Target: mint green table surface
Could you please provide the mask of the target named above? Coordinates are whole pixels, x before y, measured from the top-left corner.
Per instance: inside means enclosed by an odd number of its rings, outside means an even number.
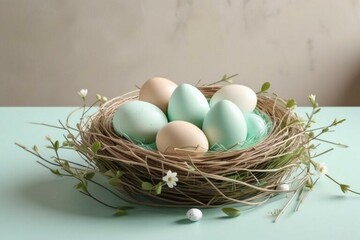
[[[335,184],[325,177],[320,180],[301,206],[299,212],[294,212],[292,206],[275,224],[269,212],[281,207],[287,202],[285,198],[270,202],[265,205],[243,213],[239,218],[225,218],[220,209],[203,210],[204,216],[200,222],[190,223],[184,219],[187,209],[169,209],[138,206],[123,217],[112,217],[113,210],[102,206],[78,192],[72,187],[76,182],[72,179],[57,177],[36,163],[36,158],[14,145],[14,141],[30,147],[34,144],[43,147],[46,143],[44,137],[49,134],[60,139],[62,132],[58,130],[30,124],[27,122],[43,122],[56,124],[58,119],[63,120],[71,108],[42,108],[2,107],[0,111],[0,239],[102,239],[157,239],[247,239],[348,239],[360,240],[360,197],[349,193],[344,195]],[[347,118],[345,123],[335,128],[335,132],[326,135],[327,140],[348,144],[349,148],[339,148],[317,159],[326,163],[329,169],[329,174],[340,181],[348,184],[356,190],[360,191],[360,107],[328,107],[322,109],[317,118],[317,126],[328,124],[335,118]],[[75,153],[69,153],[68,157],[74,160],[80,159]],[[297,112],[301,115],[309,108],[298,108]],[[52,153],[44,151],[45,156]]]

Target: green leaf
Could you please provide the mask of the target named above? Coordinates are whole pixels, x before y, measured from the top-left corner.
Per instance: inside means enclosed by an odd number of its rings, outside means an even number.
[[[118,178],[115,177],[110,179],[109,178],[108,182],[110,185],[115,186],[119,186],[121,182]]]
[[[293,99],[289,99],[288,101],[287,99],[286,106],[288,108],[292,108],[296,107],[296,101]]]
[[[148,191],[150,191],[154,189],[154,185],[152,183],[148,182],[142,182],[142,189]]]
[[[58,169],[50,169],[51,172],[56,175],[61,176],[61,175]]]
[[[265,84],[264,82],[261,88],[261,92],[266,92],[270,87],[270,83],[269,82],[265,82]]]
[[[34,152],[38,154],[38,148],[35,144],[32,149]]]
[[[92,146],[91,148],[94,154],[96,154],[101,147],[101,143],[99,141],[95,141]]]
[[[345,120],[346,122],[346,119],[342,119],[340,120],[334,119],[333,125],[335,126],[344,122]]]
[[[310,131],[308,134],[308,138],[312,139],[315,135],[314,132]]]
[[[67,172],[73,175],[72,169],[70,167],[69,163],[66,161],[62,162],[60,162],[62,169]]]
[[[110,177],[114,177],[115,175],[114,171],[113,170],[109,170],[105,172],[104,175]]]
[[[314,185],[314,183],[312,179],[313,178],[308,178],[308,180],[306,182],[305,187],[309,189],[312,189]]]
[[[84,178],[88,180],[92,179],[95,175],[95,172],[87,172],[84,174]]]
[[[85,192],[88,192],[86,184],[84,182],[80,182],[74,186],[76,189],[81,190]]]
[[[326,127],[322,129],[322,133],[324,133],[329,131],[329,127]]]
[[[223,208],[222,211],[227,215],[230,217],[238,217],[240,214],[241,213],[240,210],[239,210],[235,208]]]
[[[55,141],[54,146],[53,146],[55,151],[58,151],[59,147],[59,141],[57,141],[59,140]]]
[[[161,194],[162,188],[162,184],[160,181],[156,186],[155,184],[155,188],[154,191],[156,195],[157,195]]]
[[[116,216],[122,216],[127,215],[127,211],[125,209],[121,208],[120,208],[116,210],[114,214]]]

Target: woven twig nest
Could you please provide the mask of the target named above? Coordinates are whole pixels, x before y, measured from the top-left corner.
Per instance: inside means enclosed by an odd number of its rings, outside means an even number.
[[[81,126],[81,134],[82,144],[89,149],[98,140],[101,144],[101,148],[95,156],[87,153],[89,161],[94,161],[100,171],[105,173],[111,170],[122,172],[118,189],[125,200],[132,202],[146,205],[167,206],[181,206],[214,207],[237,203],[249,205],[259,205],[275,194],[282,191],[277,187],[284,183],[292,185],[291,191],[305,181],[305,176],[294,171],[300,169],[302,157],[309,153],[304,146],[307,140],[304,133],[304,126],[295,114],[287,107],[283,100],[275,96],[259,94],[258,98],[257,109],[267,116],[271,124],[268,136],[255,145],[241,150],[233,150],[217,152],[209,152],[199,156],[177,155],[164,155],[157,151],[146,149],[116,135],[112,128],[111,120],[114,112],[121,104],[138,98],[138,92],[136,91],[120,97],[112,99],[105,104]],[[162,181],[162,178],[168,170],[176,171],[179,181],[175,188],[163,187],[160,194],[155,194],[142,188],[142,182],[149,182],[155,184]],[[208,99],[221,87],[216,86],[197,87]]]

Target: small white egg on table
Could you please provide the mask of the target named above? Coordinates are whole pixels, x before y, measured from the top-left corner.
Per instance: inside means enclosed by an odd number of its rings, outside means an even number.
[[[191,221],[196,222],[194,221],[199,221],[202,217],[203,215],[201,211],[201,210],[195,208],[191,208],[193,209],[188,210],[186,214],[187,218]]]

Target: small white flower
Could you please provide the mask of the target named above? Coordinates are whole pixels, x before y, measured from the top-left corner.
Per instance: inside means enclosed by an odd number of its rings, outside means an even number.
[[[88,90],[86,89],[81,89],[78,93],[79,96],[83,98],[85,98],[87,96]]]
[[[311,94],[309,97],[310,102],[313,108],[318,108],[319,107],[317,102],[316,101],[316,95]]]
[[[327,165],[326,167],[325,163],[317,163],[315,166],[315,170],[316,170],[319,176],[321,176],[327,174],[328,170]]]
[[[310,101],[313,103],[314,103],[316,99],[316,95],[312,94],[309,96]]]
[[[45,135],[45,140],[50,141],[51,141],[51,135],[47,135],[46,137]]]
[[[166,183],[169,188],[174,188],[172,187],[176,186],[176,182],[178,181],[177,174],[176,172],[172,172],[171,170],[168,170],[167,175],[162,178]]]

